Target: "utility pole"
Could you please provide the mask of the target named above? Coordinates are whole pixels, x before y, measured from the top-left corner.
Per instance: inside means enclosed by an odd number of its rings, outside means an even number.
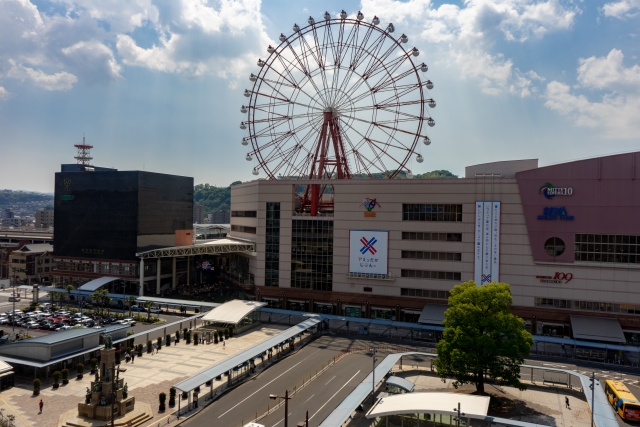
[[[595,373],[593,370],[592,373],[590,380],[591,384],[590,383],[591,393],[591,427],[595,427],[594,420],[594,415],[595,409],[594,405],[595,385],[596,385],[595,380]]]
[[[453,408],[453,412],[457,412],[457,417],[455,418],[457,427],[460,427],[461,423],[461,416],[465,416],[465,413],[461,413],[461,406],[459,401],[457,407],[458,408]]]
[[[372,407],[375,402],[374,394],[375,388],[375,371],[376,353],[376,349],[374,346],[372,349],[372,360],[373,364],[372,371]]]

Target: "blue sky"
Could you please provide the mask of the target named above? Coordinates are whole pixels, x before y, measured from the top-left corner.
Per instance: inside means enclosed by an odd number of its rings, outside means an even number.
[[[0,188],[53,191],[53,175],[62,163],[72,163],[76,145],[85,133],[96,164],[125,170],[140,169],[195,177],[195,182],[226,186],[233,181],[252,179],[252,164],[245,160],[246,149],[239,143],[245,134],[239,127],[244,88],[250,88],[249,73],[257,71],[256,62],[281,33],[290,34],[294,23],[305,24],[309,14],[320,20],[326,9],[335,17],[343,7],[350,16],[361,10],[368,21],[377,15],[385,26],[390,21],[421,53],[419,59],[429,65],[428,77],[436,86],[430,93],[438,103],[432,114],[437,124],[429,133],[433,143],[421,151],[426,161],[412,165],[415,173],[444,168],[463,175],[465,165],[518,158],[539,158],[542,165],[605,154],[638,150],[640,138],[640,0],[569,1],[557,0],[473,0],[464,2],[371,0],[353,1],[318,1],[196,0],[0,0]]]

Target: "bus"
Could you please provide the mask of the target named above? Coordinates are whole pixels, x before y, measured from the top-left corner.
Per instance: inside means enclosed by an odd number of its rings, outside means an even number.
[[[605,392],[608,400],[620,417],[626,420],[636,421],[640,421],[640,403],[632,393],[628,389],[625,384],[620,381],[606,380],[605,383]]]

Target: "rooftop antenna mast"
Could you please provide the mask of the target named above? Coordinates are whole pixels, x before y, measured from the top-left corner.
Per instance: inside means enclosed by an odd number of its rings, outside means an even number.
[[[86,165],[90,165],[93,158],[90,155],[90,150],[94,147],[91,145],[87,145],[85,142],[85,137],[83,134],[83,139],[82,144],[78,144],[74,145],[78,150],[77,155],[75,158],[77,160],[77,164]]]

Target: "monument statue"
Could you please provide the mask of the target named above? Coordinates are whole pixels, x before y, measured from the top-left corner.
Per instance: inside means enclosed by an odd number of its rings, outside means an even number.
[[[128,396],[128,386],[126,382],[123,388],[123,397],[125,400]]]
[[[86,389],[85,400],[85,404],[89,404],[91,403],[92,393],[91,389],[88,386]]]
[[[115,381],[114,384],[114,390],[117,391],[119,390],[120,386],[120,385],[119,381]]]
[[[100,406],[107,406],[107,400],[105,396],[102,396],[100,399]]]
[[[111,349],[112,349],[113,345],[113,341],[111,335],[107,334],[103,334],[102,336],[104,345],[106,350]]]
[[[96,369],[94,381],[97,382],[99,382],[99,371],[97,370]]]
[[[110,382],[111,380],[111,371],[108,367],[105,372],[105,380],[106,382]]]
[[[102,391],[102,382],[99,381],[95,383],[94,386],[93,392],[98,392]]]

